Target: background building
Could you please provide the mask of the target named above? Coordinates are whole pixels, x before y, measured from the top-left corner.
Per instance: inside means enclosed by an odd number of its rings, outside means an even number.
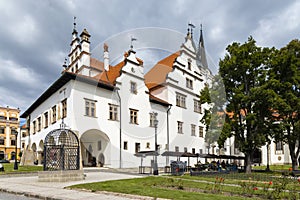
[[[14,160],[15,158],[16,152],[15,147],[16,149],[16,145],[18,145],[17,151],[17,155],[18,157],[19,150],[19,146],[16,142],[21,140],[19,140],[20,136],[21,135],[17,133],[19,132],[20,120],[19,115],[20,111],[19,109],[11,108],[7,106],[8,107],[0,107],[0,159]]]

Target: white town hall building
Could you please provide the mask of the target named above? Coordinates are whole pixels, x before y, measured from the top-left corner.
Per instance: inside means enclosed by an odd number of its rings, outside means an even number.
[[[103,62],[91,57],[90,46],[90,35],[85,28],[79,36],[74,25],[68,64],[58,79],[20,116],[27,119],[28,136],[24,139],[26,148],[31,150],[34,154],[34,160],[38,160],[38,164],[43,162],[44,137],[51,131],[59,128],[62,123],[77,134],[80,141],[81,163],[85,166],[95,165],[116,168],[138,167],[142,159],[134,155],[138,152],[149,152],[155,150],[155,133],[157,133],[157,145],[159,153],[158,162],[159,167],[170,165],[170,161],[177,158],[160,155],[166,151],[198,153],[207,153],[205,149],[205,125],[199,122],[203,115],[199,96],[206,83],[211,81],[212,75],[208,67],[204,47],[202,29],[200,33],[200,40],[197,48],[194,42],[191,28],[189,29],[184,41],[177,51],[160,61],[148,72],[144,75],[143,59],[136,57],[136,53],[132,47],[125,53],[122,61],[114,66],[110,66],[108,45],[104,45]],[[144,159],[144,165],[150,165],[154,156],[149,156]],[[158,121],[157,128],[155,132],[155,117]]]

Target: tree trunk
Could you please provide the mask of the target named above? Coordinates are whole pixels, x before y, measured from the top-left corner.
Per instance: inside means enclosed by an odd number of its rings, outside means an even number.
[[[298,170],[298,162],[297,158],[293,157],[295,158],[292,158],[292,169],[294,170]]]
[[[245,153],[245,172],[247,173],[251,173],[251,153]]]

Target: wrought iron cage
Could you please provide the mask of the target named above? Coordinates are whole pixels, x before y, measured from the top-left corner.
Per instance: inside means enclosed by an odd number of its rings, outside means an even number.
[[[44,149],[44,171],[70,170],[77,170],[80,168],[79,163],[79,155],[80,157],[79,148],[79,142],[78,138],[74,132],[68,129],[61,128],[63,129],[56,129],[47,134],[45,138]]]

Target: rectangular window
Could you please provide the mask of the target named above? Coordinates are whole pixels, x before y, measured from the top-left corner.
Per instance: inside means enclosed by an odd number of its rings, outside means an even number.
[[[130,92],[134,94],[137,94],[137,86],[136,82],[132,82],[131,80],[130,85]]]
[[[283,142],[281,141],[279,141],[275,143],[275,154],[283,154]]]
[[[40,131],[41,129],[41,117],[38,117],[37,122],[38,120],[37,124],[38,122],[38,130],[36,131]]]
[[[128,150],[128,143],[129,142],[125,141],[123,143],[123,148],[124,150]]]
[[[195,148],[192,148],[192,154],[195,154]]]
[[[65,99],[61,102],[62,106],[62,118],[66,118],[67,116],[67,99]]]
[[[179,121],[177,122],[178,124],[178,133],[183,134],[183,122]]]
[[[11,146],[15,146],[16,144],[16,140],[13,140],[12,138],[11,142]]]
[[[25,147],[25,143],[23,141],[21,146],[23,150]]]
[[[134,124],[138,124],[138,111],[133,109],[130,109],[130,123]]]
[[[199,154],[203,154],[203,149],[199,149]]]
[[[184,147],[184,152],[187,152],[187,147]]]
[[[109,119],[112,120],[116,120],[114,121],[118,120],[118,106],[117,105],[109,104]]]
[[[191,61],[192,60],[188,59],[188,70],[191,70]]]
[[[194,100],[194,112],[201,113],[201,104],[199,100]]]
[[[95,100],[91,100],[85,99],[85,115],[88,116],[92,117],[96,117],[95,110],[96,112],[96,102]]]
[[[196,125],[192,124],[191,125],[191,136],[196,136]]]
[[[150,127],[155,127],[156,113],[150,113]]]
[[[44,114],[44,127],[47,128],[48,126],[48,120],[49,116],[48,118],[48,112],[47,112],[45,113]]]
[[[235,136],[234,143],[234,154],[239,154],[240,153],[239,149],[239,145],[238,140]]]
[[[180,94],[176,94],[176,106],[186,108],[186,96]]]
[[[175,146],[175,152],[179,152],[179,147],[177,146]]]
[[[36,121],[33,121],[33,134],[35,134],[36,130]]]
[[[14,128],[16,127],[12,127],[11,130],[11,135],[16,135],[17,133],[16,129]]]
[[[138,153],[140,150],[140,143],[135,143],[135,153]]]
[[[5,145],[4,138],[0,138],[0,145]]]
[[[204,128],[201,126],[199,126],[199,137],[202,137],[203,139],[203,134]]]
[[[5,132],[5,130],[2,126],[0,129],[0,134],[4,134]]]
[[[55,123],[57,119],[57,112],[56,105],[52,107],[52,123]]]
[[[9,120],[12,121],[18,121],[18,118],[14,117],[9,117]]]
[[[187,78],[186,79],[186,87],[192,89],[193,89],[193,81],[191,79]]]

